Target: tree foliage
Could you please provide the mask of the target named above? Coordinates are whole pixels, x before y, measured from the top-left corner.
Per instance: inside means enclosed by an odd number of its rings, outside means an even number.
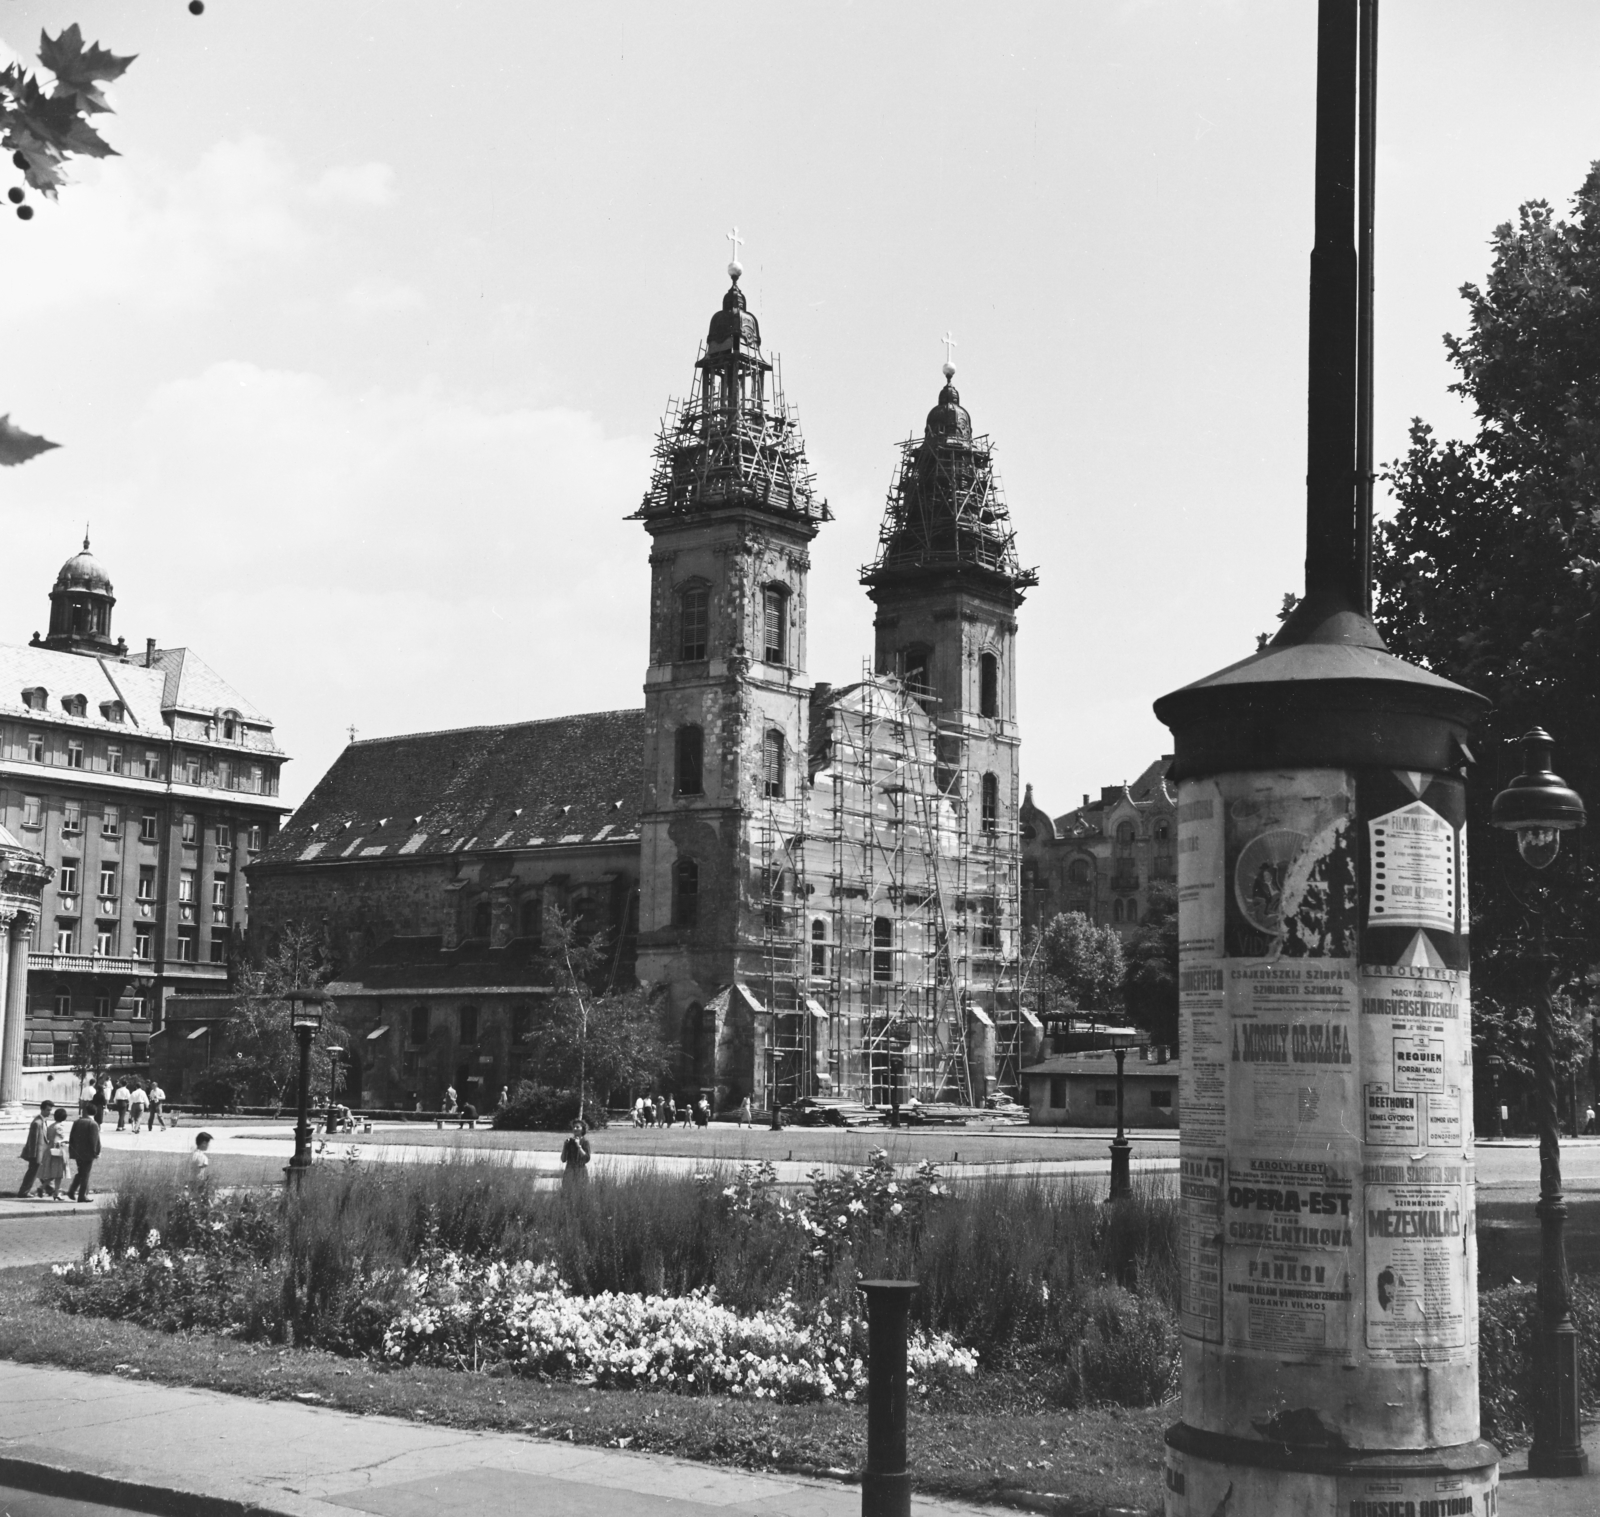
[[[1509,1043],[1527,1015],[1532,980],[1524,954],[1528,928],[1506,877],[1516,866],[1509,839],[1484,825],[1492,795],[1521,769],[1516,737],[1533,725],[1545,726],[1556,739],[1556,768],[1594,805],[1600,800],[1600,169],[1596,163],[1576,195],[1571,218],[1561,218],[1542,200],[1522,205],[1517,221],[1496,228],[1488,282],[1462,286],[1470,317],[1467,335],[1444,339],[1457,378],[1451,389],[1475,408],[1476,435],[1442,442],[1421,418],[1412,422],[1409,451],[1385,472],[1398,508],[1378,532],[1374,551],[1377,621],[1392,651],[1490,697],[1494,704],[1472,743],[1479,762],[1468,779],[1475,993],[1481,1002],[1477,1042],[1501,1031]],[[1590,966],[1599,916],[1595,877],[1569,847],[1552,873],[1561,877],[1549,896],[1551,942],[1562,984],[1571,985]]]
[[[80,1081],[91,1080],[97,1084],[110,1068],[112,1049],[110,1037],[104,1022],[94,1018],[85,1018],[74,1034],[72,1049],[72,1066]]]
[[[1177,1047],[1179,1019],[1178,950],[1178,906],[1176,893],[1166,886],[1154,885],[1150,889],[1145,917],[1126,950],[1125,1002],[1131,1019],[1150,1034],[1154,1041]]]
[[[1044,927],[1039,946],[1042,987],[1047,1008],[1054,1010],[1078,1009],[1083,1011],[1110,1012],[1122,1007],[1126,969],[1120,936],[1111,927],[1097,927],[1081,912],[1060,913]]]
[[[293,988],[320,987],[329,979],[332,967],[324,939],[301,925],[289,924],[260,966],[243,969],[225,1019],[215,1035],[217,1045],[205,1082],[215,1096],[239,1103],[282,1107],[298,1097],[299,1042],[290,1024],[287,992]],[[312,1041],[311,1086],[313,1102],[336,1090],[337,1066],[331,1052],[341,1044],[342,1032],[333,1002],[325,1004],[323,1023]]]

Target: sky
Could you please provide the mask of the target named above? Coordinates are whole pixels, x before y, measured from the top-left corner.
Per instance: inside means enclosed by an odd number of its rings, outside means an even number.
[[[950,330],[963,402],[994,442],[1023,560],[1040,574],[1018,618],[1022,777],[1056,815],[1171,749],[1152,700],[1250,652],[1303,572],[1306,278],[1312,215],[1314,0],[1054,0],[1050,3],[553,4],[516,0],[211,0],[197,19],[182,0],[0,0],[0,42],[18,55],[71,21],[133,63],[102,129],[121,157],[75,168],[72,184],[28,224],[0,214],[0,410],[62,448],[0,475],[0,641],[21,642],[47,622],[49,584],[85,529],[116,584],[116,632],[191,647],[278,724],[287,801],[302,799],[348,739],[642,705],[649,539],[634,521],[666,399],[687,392],[697,347],[726,286],[727,229],[738,226],[747,289],[835,517],[812,545],[808,677],[857,678],[873,637],[858,568],[871,558],[896,451],[934,403]],[[1585,0],[1388,0],[1380,34],[1376,372],[1377,456],[1396,457],[1417,414],[1448,436],[1470,431],[1440,339],[1466,325],[1459,286],[1485,277],[1493,228],[1539,197],[1565,210],[1600,144],[1600,9]]]

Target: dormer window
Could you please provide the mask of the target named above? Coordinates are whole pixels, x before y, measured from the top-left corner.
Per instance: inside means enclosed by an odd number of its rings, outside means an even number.
[[[239,713],[232,710],[222,712],[223,737],[225,741],[234,741],[238,738],[240,727]]]
[[[22,699],[25,707],[31,710],[42,711],[47,710],[48,692],[44,687],[30,687],[22,691]]]
[[[87,706],[87,698],[81,694],[75,694],[62,697],[62,706],[67,715],[77,718],[82,718],[86,716]]]
[[[118,700],[102,702],[99,707],[102,718],[107,722],[121,724],[125,719],[125,708],[122,702]]]

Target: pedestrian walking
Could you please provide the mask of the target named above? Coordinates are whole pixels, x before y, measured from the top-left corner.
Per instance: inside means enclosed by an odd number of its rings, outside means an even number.
[[[163,1111],[166,1094],[158,1082],[152,1081],[149,1093],[149,1109],[147,1130],[153,1130],[159,1124],[164,1132],[167,1126]]]
[[[73,1160],[75,1167],[74,1175],[67,1192],[69,1200],[75,1198],[80,1204],[87,1203],[91,1194],[88,1188],[92,1167],[102,1148],[99,1124],[94,1117],[92,1103],[83,1103],[79,1116],[73,1123],[68,1136],[68,1156]]]
[[[643,1095],[635,1098],[633,1110],[633,1124],[637,1129],[645,1125],[644,1117],[645,1103]]]
[[[564,1191],[579,1188],[587,1183],[587,1167],[592,1157],[592,1151],[586,1135],[587,1131],[585,1123],[580,1119],[574,1122],[571,1134],[564,1143],[561,1155],[563,1170],[562,1185]]]
[[[196,1135],[195,1148],[189,1158],[189,1182],[191,1187],[202,1190],[208,1190],[211,1182],[209,1149],[213,1136],[208,1132],[202,1131]]]
[[[656,1121],[656,1104],[654,1096],[644,1098],[643,1113],[643,1125],[648,1128],[654,1126]]]
[[[38,1193],[36,1185],[40,1175],[44,1153],[44,1134],[52,1118],[54,1103],[49,1099],[41,1103],[40,1111],[30,1124],[20,1156],[25,1162],[27,1167],[22,1185],[17,1193],[19,1197],[27,1198]]]
[[[130,1099],[130,1093],[125,1083],[118,1082],[112,1097],[112,1103],[117,1113],[117,1131],[125,1131]]]
[[[738,1109],[737,1123],[739,1127],[753,1125],[753,1112],[751,1098],[747,1093],[743,1098]]]
[[[1592,1103],[1587,1105],[1584,1130],[1585,1134],[1595,1134],[1597,1130],[1597,1116],[1595,1107]]]
[[[42,1136],[43,1152],[40,1169],[40,1184],[45,1195],[54,1200],[61,1200],[61,1183],[65,1179],[68,1133],[66,1108],[56,1107]]]
[[[503,1085],[496,1103],[496,1110],[503,1111],[509,1107],[510,1103],[509,1087]]]
[[[110,1089],[109,1080],[95,1085],[92,1101],[96,1123],[103,1123],[107,1106],[109,1101]]]
[[[443,1104],[443,1111],[447,1114],[452,1114],[456,1111],[458,1095],[454,1085],[448,1085],[444,1093]]]
[[[142,1128],[147,1100],[146,1092],[140,1082],[134,1081],[130,1088],[129,1111],[132,1130],[137,1134]]]
[[[665,1117],[663,1125],[669,1129],[674,1125],[677,1114],[675,1098],[670,1094],[665,1099]]]
[[[694,1106],[694,1120],[697,1127],[704,1128],[708,1125],[710,1118],[710,1111],[709,1102],[703,1094]]]

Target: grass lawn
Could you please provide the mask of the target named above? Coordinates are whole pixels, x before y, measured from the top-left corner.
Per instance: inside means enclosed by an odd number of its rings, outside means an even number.
[[[137,1374],[156,1381],[275,1399],[311,1394],[328,1406],[474,1429],[508,1431],[607,1447],[622,1447],[753,1469],[836,1476],[860,1471],[865,1455],[865,1410],[834,1404],[783,1406],[718,1397],[684,1397],[426,1368],[389,1369],[323,1352],[248,1345],[220,1335],[172,1335],[120,1321],[65,1315],[36,1304],[42,1269],[0,1270],[0,1357],[97,1373]],[[1159,1511],[1163,1432],[1175,1409],[1028,1410],[1029,1387],[1012,1383],[1003,1387],[1004,1410],[988,1411],[968,1403],[948,1409],[912,1409],[909,1415],[910,1457],[916,1488],[926,1493],[1076,1517],[1107,1507]]]

